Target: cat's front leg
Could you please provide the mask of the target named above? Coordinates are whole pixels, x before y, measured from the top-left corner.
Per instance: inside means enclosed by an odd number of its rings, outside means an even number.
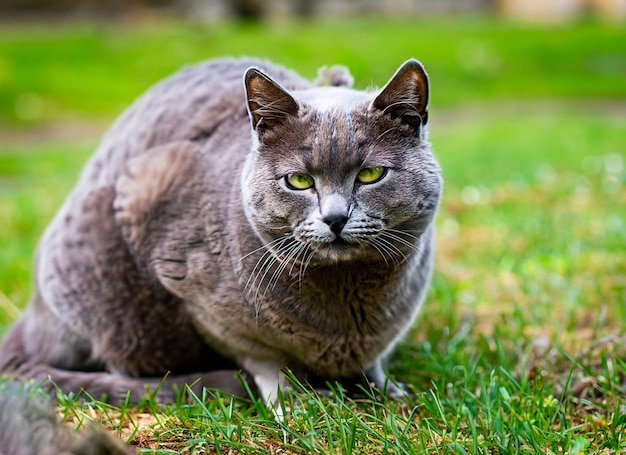
[[[257,387],[259,395],[267,405],[277,411],[279,407],[279,390],[284,390],[288,385],[287,379],[283,375],[279,366],[273,362],[265,360],[259,360],[250,358],[246,358],[242,363],[243,368],[252,376]]]
[[[388,377],[383,368],[381,359],[379,359],[371,366],[364,371],[366,377],[369,383],[374,385],[379,390],[387,397],[391,399],[403,399],[410,395],[403,383],[394,382]]]

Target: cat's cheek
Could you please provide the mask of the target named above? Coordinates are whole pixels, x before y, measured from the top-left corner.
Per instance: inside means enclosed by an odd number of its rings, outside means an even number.
[[[393,210],[399,204],[404,203],[404,200],[397,195],[392,185],[381,185],[377,188],[368,188],[362,191],[357,200],[358,204],[369,217],[383,219],[388,217],[391,210]]]
[[[245,204],[247,204],[252,214],[257,218],[262,219],[275,214],[275,210],[276,205],[275,200],[275,191],[272,189],[260,184],[256,184],[247,190],[247,201],[243,200]]]
[[[304,218],[317,207],[317,197],[314,190],[304,190],[300,191],[283,191],[276,199],[277,209],[285,213],[290,215],[290,218],[295,219],[297,218],[302,219]]]
[[[267,207],[266,200],[261,196],[257,193],[250,201],[250,205],[252,209],[250,212],[258,218],[262,218],[267,211]]]

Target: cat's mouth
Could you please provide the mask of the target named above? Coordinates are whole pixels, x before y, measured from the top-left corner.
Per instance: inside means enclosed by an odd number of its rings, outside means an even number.
[[[341,235],[335,235],[334,239],[330,241],[325,242],[321,242],[318,246],[324,249],[340,251],[344,251],[351,250],[353,251],[362,249],[363,243],[350,238],[347,238]]]

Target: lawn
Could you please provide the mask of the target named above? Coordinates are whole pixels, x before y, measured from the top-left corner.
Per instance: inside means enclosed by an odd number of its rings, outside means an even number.
[[[402,62],[413,55],[425,64],[432,81],[431,140],[444,172],[445,194],[437,221],[438,242],[436,271],[426,304],[414,328],[389,362],[393,376],[410,385],[415,395],[402,404],[346,397],[338,390],[331,398],[302,393],[286,393],[293,415],[279,423],[258,402],[240,401],[212,393],[170,406],[161,406],[149,400],[139,406],[113,408],[97,401],[78,402],[74,396],[60,395],[60,415],[77,425],[95,419],[146,453],[465,453],[474,454],[501,453],[608,454],[626,451],[626,95],[626,27],[588,20],[560,26],[529,26],[482,17],[429,19],[324,21],[315,23],[209,24],[175,21],[148,21],[135,24],[1,24],[0,39],[0,336],[27,302],[31,287],[32,257],[38,237],[63,200],[108,123],[150,84],[185,64],[221,55],[252,55],[270,58],[313,78],[320,65],[341,63],[351,67],[358,88],[383,84]]]

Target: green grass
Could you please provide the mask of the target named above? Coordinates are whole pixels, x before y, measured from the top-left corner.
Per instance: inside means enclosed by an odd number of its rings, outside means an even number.
[[[86,124],[104,125],[150,84],[183,64],[218,55],[260,55],[293,67],[312,77],[320,64],[343,63],[352,69],[359,87],[384,83],[401,62],[412,55],[424,61],[432,79],[431,139],[445,174],[445,193],[438,221],[437,266],[430,295],[414,328],[390,361],[392,375],[411,386],[416,395],[405,403],[347,398],[338,390],[331,398],[287,391],[285,399],[293,413],[287,421],[279,422],[259,403],[209,394],[163,407],[149,400],[141,405],[113,408],[95,400],[80,401],[74,396],[60,395],[60,414],[75,425],[93,418],[146,453],[282,453],[561,454],[619,453],[625,450],[626,312],[626,149],[626,27],[589,22],[552,27],[529,26],[478,18],[393,21],[362,19],[342,22],[251,24],[144,23],[136,27],[88,24],[3,26],[0,34],[0,335],[26,303],[31,289],[32,256],[37,239],[72,186],[98,138],[80,129]],[[41,128],[52,123],[75,128],[79,140],[66,135],[51,141]]]

